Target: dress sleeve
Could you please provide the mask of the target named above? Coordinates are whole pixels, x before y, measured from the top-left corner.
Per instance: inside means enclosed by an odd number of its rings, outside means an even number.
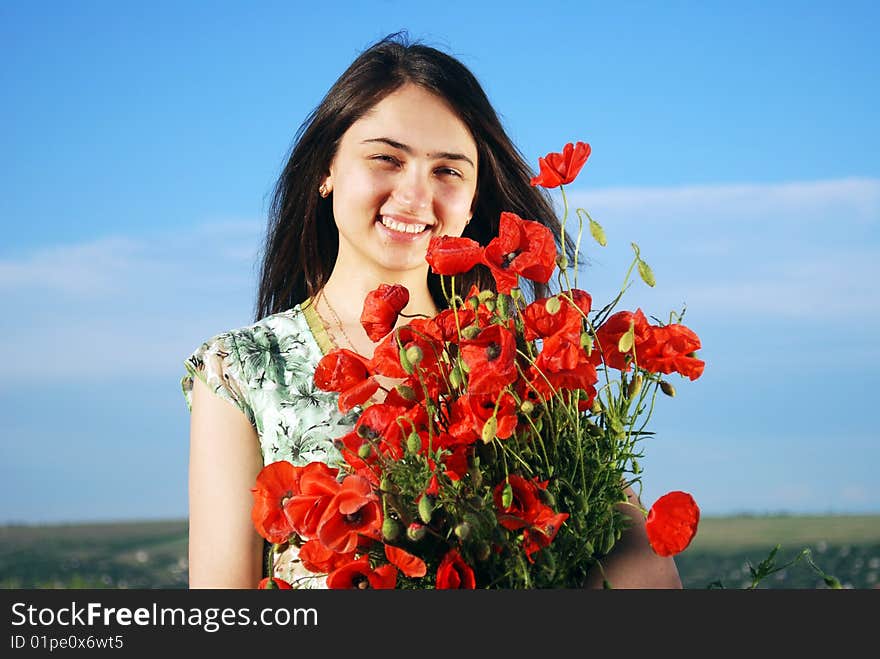
[[[184,362],[186,373],[181,380],[182,390],[188,409],[192,410],[192,392],[195,376],[200,379],[216,394],[234,404],[254,425],[254,416],[252,408],[247,399],[245,382],[242,376],[241,364],[234,336],[227,332],[210,339],[197,348]]]

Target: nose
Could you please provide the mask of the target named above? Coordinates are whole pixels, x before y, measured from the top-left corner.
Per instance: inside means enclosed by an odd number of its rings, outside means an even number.
[[[429,182],[425,179],[425,174],[416,167],[412,168],[400,175],[392,192],[392,198],[405,209],[415,213],[425,210],[430,205],[431,193]]]

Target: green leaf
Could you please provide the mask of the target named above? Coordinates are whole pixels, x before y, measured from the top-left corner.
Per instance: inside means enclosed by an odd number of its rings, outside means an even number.
[[[605,233],[603,227],[597,222],[590,217],[589,224],[590,232],[595,241],[601,246],[606,246],[607,242]]]
[[[642,280],[650,287],[654,287],[656,281],[653,273],[649,265],[645,262],[639,259],[638,264],[638,268],[639,274]]]

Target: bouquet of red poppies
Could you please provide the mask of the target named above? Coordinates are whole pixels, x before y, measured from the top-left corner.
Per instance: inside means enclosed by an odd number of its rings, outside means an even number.
[[[640,483],[639,446],[659,392],[675,395],[667,376],[675,373],[693,380],[701,376],[705,363],[696,356],[701,340],[679,321],[652,324],[641,310],[616,310],[627,284],[611,303],[595,311],[590,293],[570,285],[564,238],[538,223],[507,212],[501,214],[499,234],[484,246],[466,237],[432,237],[426,257],[432,271],[440,275],[449,306],[434,317],[416,317],[401,325],[398,318],[410,295],[401,285],[382,285],[365,299],[361,323],[377,346],[371,359],[342,348],[327,354],[318,365],[314,380],[320,389],[337,392],[340,411],[364,406],[353,430],[336,440],[345,465],[273,463],[262,469],[254,489],[253,524],[276,550],[293,542],[305,570],[325,577],[328,588],[580,588],[589,570],[598,568],[627,527],[627,489]],[[696,531],[700,511],[689,493],[677,491],[664,495],[646,512],[649,540],[656,553],[670,556],[686,548]],[[575,178],[591,153],[589,145],[579,142],[539,160],[540,171],[531,184],[561,189]],[[489,267],[496,285],[494,290],[458,290],[455,278],[479,264]],[[548,285],[556,272],[559,292],[528,302],[520,287],[522,278]],[[653,275],[634,244],[635,256],[626,279],[635,268],[647,285],[654,286]],[[590,232],[600,245],[606,244],[603,229],[581,208],[577,220],[588,219]],[[386,391],[383,402],[367,404],[380,387],[378,375],[400,383]],[[279,579],[264,579],[263,586],[289,586]]]

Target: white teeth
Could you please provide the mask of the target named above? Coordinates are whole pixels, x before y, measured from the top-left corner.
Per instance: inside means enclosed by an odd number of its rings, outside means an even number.
[[[426,229],[428,225],[422,224],[412,224],[400,222],[381,215],[380,220],[383,225],[393,230],[401,232],[413,234],[420,233]]]

